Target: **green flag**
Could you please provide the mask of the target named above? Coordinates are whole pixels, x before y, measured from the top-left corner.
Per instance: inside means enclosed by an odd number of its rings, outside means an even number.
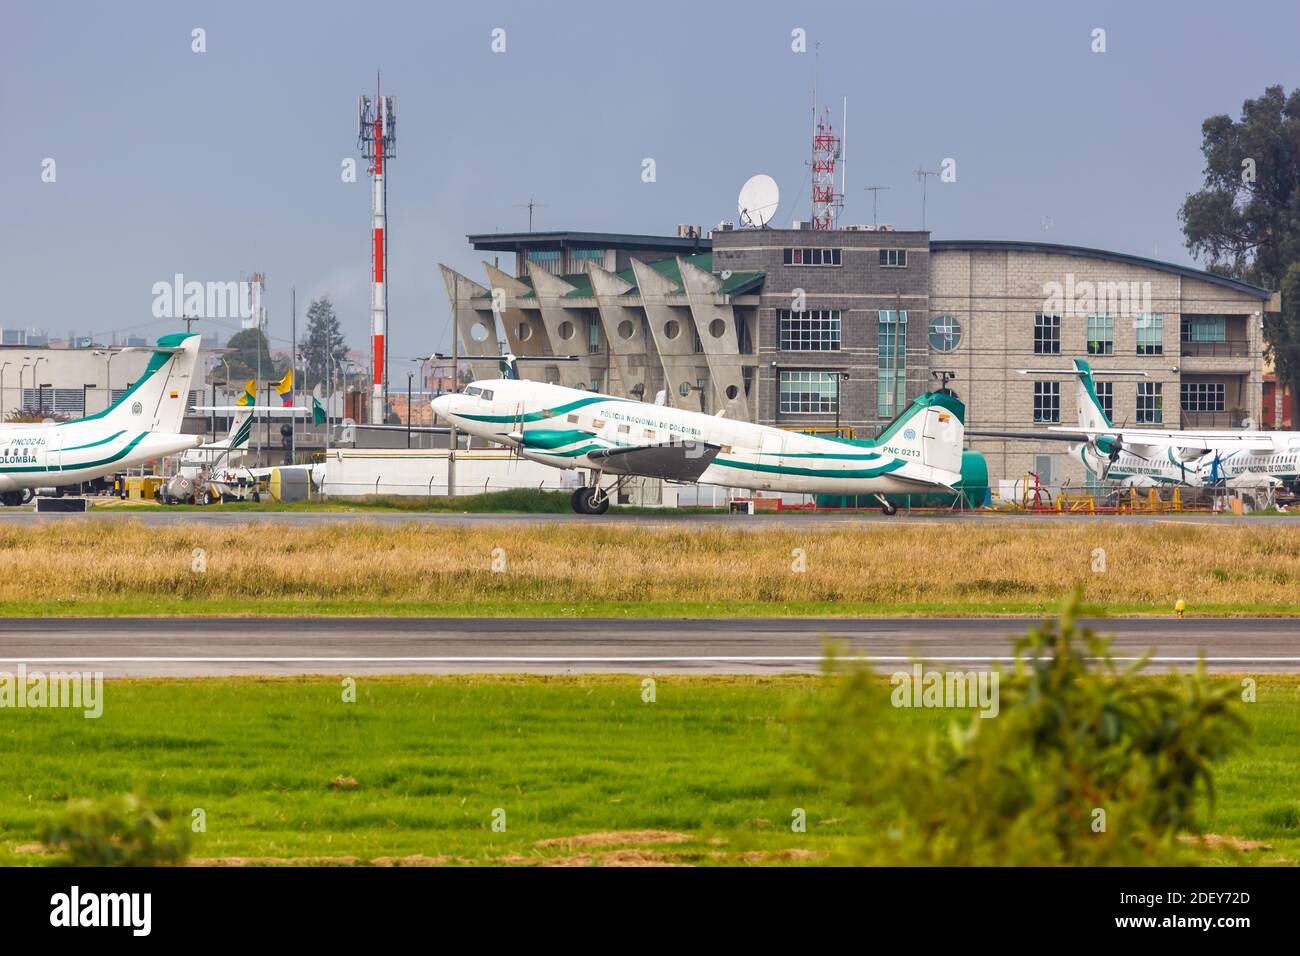
[[[325,423],[327,418],[326,412],[318,398],[313,397],[313,423],[316,425],[321,425]]]

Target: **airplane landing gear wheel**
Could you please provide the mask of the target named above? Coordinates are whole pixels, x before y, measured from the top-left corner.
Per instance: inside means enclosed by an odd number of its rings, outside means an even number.
[[[603,514],[609,510],[609,496],[602,494],[597,502],[596,497],[598,489],[594,487],[584,487],[577,490],[573,495],[572,502],[575,511],[580,514],[597,515]]]
[[[891,502],[882,495],[876,495],[877,500],[880,501],[882,513],[886,516],[893,516],[898,510],[896,505]]]

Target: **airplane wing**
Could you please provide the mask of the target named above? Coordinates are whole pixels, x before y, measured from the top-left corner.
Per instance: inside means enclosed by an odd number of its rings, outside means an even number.
[[[705,442],[678,443],[661,444],[601,449],[589,452],[587,457],[595,463],[604,465],[606,470],[619,474],[629,474],[686,482],[697,481],[720,451],[720,446]]]
[[[1088,442],[1090,435],[1080,432],[1073,432],[1049,430],[1050,431],[1028,432],[990,431],[971,430],[967,429],[964,433],[966,437],[975,437],[1026,440],[1055,441],[1077,443]]]
[[[1204,451],[1223,451],[1250,450],[1256,452],[1271,452],[1277,448],[1274,437],[1264,432],[1231,431],[1217,432],[1158,430],[1151,429],[1113,429],[1109,430],[1083,430],[1079,433],[1088,438],[1118,436],[1127,447],[1169,445],[1185,449],[1198,449]]]

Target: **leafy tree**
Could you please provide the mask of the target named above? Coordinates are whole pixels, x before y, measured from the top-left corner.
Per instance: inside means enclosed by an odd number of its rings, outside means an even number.
[[[261,330],[255,328],[243,330],[233,335],[227,343],[227,348],[234,350],[224,356],[229,367],[232,385],[257,376],[259,368],[259,350],[261,378],[263,382],[275,380],[281,377],[288,365],[282,361],[278,367],[270,355],[268,339]]]
[[[886,825],[873,827],[847,850],[853,862],[895,865],[1116,865],[1166,864],[1186,861],[1191,851],[1178,835],[1198,832],[1198,797],[1214,795],[1212,765],[1228,754],[1246,725],[1234,707],[1239,689],[1232,682],[1208,678],[1201,667],[1193,674],[1164,678],[1140,676],[1141,662],[1121,670],[1110,657],[1109,642],[1076,625],[1077,592],[1064,609],[1060,624],[1036,627],[1016,643],[1014,670],[999,675],[996,716],[973,715],[942,730],[912,709],[891,707],[891,688],[864,668],[848,673],[839,691],[808,704],[793,728],[806,760],[820,784],[847,787],[852,801],[890,816]]]
[[[326,379],[329,370],[340,369],[349,352],[334,307],[327,295],[312,301],[307,311],[307,331],[299,346],[305,387],[309,389]]]
[[[1300,261],[1300,88],[1287,95],[1281,85],[1267,88],[1261,96],[1244,102],[1239,122],[1226,115],[1211,116],[1202,125],[1202,151],[1205,158],[1204,188],[1187,197],[1180,211],[1187,248],[1196,256],[1207,260],[1210,271],[1238,277],[1275,291],[1284,285],[1289,270]],[[1283,287],[1283,314],[1265,316],[1265,343],[1281,382],[1288,384],[1292,397],[1293,421],[1300,418],[1300,310],[1287,306],[1286,291]]]

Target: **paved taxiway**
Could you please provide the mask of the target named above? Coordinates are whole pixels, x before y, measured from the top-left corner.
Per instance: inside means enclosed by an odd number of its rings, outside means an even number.
[[[684,673],[777,673],[818,671],[827,637],[874,661],[877,670],[891,670],[920,658],[941,667],[984,668],[1008,659],[1012,636],[1025,632],[1026,620],[974,618],[934,619],[369,619],[138,618],[134,619],[7,619],[0,622],[0,670],[10,670],[22,661],[30,668],[96,670],[111,676],[187,676],[245,674],[471,673],[476,672],[580,673],[589,672]],[[1210,669],[1233,672],[1300,672],[1300,619],[1119,619],[1086,622],[1104,634],[1115,634],[1114,654],[1130,659],[1155,649],[1152,669],[1191,668],[1203,650]]]

